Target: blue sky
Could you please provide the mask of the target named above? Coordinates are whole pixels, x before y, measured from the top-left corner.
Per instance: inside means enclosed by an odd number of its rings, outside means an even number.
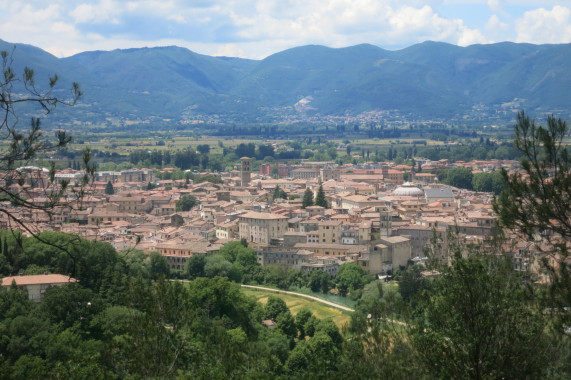
[[[571,43],[571,0],[304,0],[137,0],[129,1],[107,0],[0,0],[0,39],[10,42],[27,43],[37,46],[59,57],[72,55],[83,51],[175,45],[185,47],[202,54],[232,56],[259,59],[291,47],[310,44],[319,44],[331,47],[342,47],[365,43],[369,43],[388,49],[397,49],[428,40],[442,41],[464,46],[479,43],[490,43],[506,41],[534,43]]]

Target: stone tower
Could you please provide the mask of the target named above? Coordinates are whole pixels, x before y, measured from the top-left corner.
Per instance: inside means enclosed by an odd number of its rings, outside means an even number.
[[[243,157],[240,159],[241,163],[241,167],[240,171],[241,177],[241,186],[246,188],[249,184],[251,177],[251,161],[249,157]]]
[[[389,207],[385,206],[381,208],[380,213],[380,236],[383,237],[387,237],[392,235],[392,213]]]

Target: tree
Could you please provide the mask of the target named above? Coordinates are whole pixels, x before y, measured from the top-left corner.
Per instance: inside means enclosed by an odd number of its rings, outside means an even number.
[[[336,278],[337,287],[341,295],[345,296],[349,290],[361,290],[368,281],[368,277],[364,269],[360,266],[354,263],[349,263],[340,265]]]
[[[286,336],[292,340],[296,337],[298,332],[296,324],[294,318],[289,310],[286,311],[276,316],[276,328],[282,331]]]
[[[567,132],[566,122],[549,116],[547,128],[539,126],[521,111],[518,115],[518,119],[515,129],[516,138],[514,142],[517,149],[521,151],[524,156],[521,166],[528,178],[526,180],[520,173],[514,173],[510,175],[504,171],[504,177],[507,182],[507,190],[501,194],[495,206],[503,225],[521,230],[528,238],[533,239],[536,232],[551,231],[568,241],[571,240],[571,210],[570,206],[571,186],[571,157],[568,149],[564,142]]]
[[[330,277],[328,273],[318,270],[316,270],[311,272],[309,281],[308,285],[314,293],[321,290],[324,294],[328,292],[329,288]]]
[[[568,263],[569,257],[568,246],[571,241],[571,155],[565,141],[568,134],[566,122],[552,116],[548,117],[546,127],[538,125],[522,111],[517,116],[514,144],[524,157],[521,163],[523,173],[508,173],[502,169],[505,188],[494,203],[494,209],[499,216],[500,225],[518,230],[530,241],[545,239],[548,243],[548,253],[554,257],[556,264],[551,266],[547,260],[543,263],[551,273],[552,278],[551,291],[554,305],[564,308],[571,307],[571,276]],[[567,312],[558,313],[562,318],[561,329],[565,325],[571,325],[571,314]]]
[[[315,329],[315,334],[320,332],[324,332],[328,336],[329,336],[337,349],[340,349],[343,342],[343,338],[336,324],[330,319],[323,319],[318,322]]]
[[[452,186],[472,190],[472,176],[473,178],[472,172],[470,168],[456,167],[447,171],[446,183]]]
[[[182,195],[179,199],[176,204],[176,210],[179,211],[189,211],[193,207],[195,206],[197,202],[196,198],[192,195]]]
[[[304,338],[306,335],[304,326],[312,315],[312,311],[306,308],[301,308],[298,312],[295,317],[295,322],[301,338]]]
[[[264,308],[264,318],[269,319],[275,319],[279,315],[288,312],[289,314],[289,310],[285,302],[282,298],[275,296],[269,296],[266,304]]]
[[[491,187],[492,185],[491,190],[495,195],[499,195],[506,188],[507,184],[505,179],[501,171],[495,171],[491,173],[491,178],[492,182]]]
[[[422,276],[421,272],[422,270],[420,266],[414,264],[414,266],[407,268],[407,270],[402,273],[399,279],[399,284],[398,289],[400,294],[402,298],[405,302],[409,302],[413,300],[417,294],[429,287],[429,283],[427,279]]]
[[[204,269],[206,264],[206,255],[200,254],[195,254],[188,259],[185,265],[185,273],[186,277],[192,280],[198,277],[204,277],[205,275]]]
[[[208,155],[210,152],[210,145],[206,144],[200,144],[202,145],[198,145],[197,148],[198,152],[199,152],[203,155]]]
[[[328,208],[328,205],[322,185],[320,185],[318,191],[317,195],[315,199],[315,205],[320,206],[326,208]]]
[[[170,273],[170,268],[167,259],[158,252],[151,252],[149,257],[150,261],[150,274],[153,279],[156,279],[160,275],[166,276],[164,277],[169,279]]]
[[[472,185],[474,190],[480,192],[491,192],[492,190],[492,178],[490,174],[482,172],[483,173],[478,173],[473,176]]]
[[[304,208],[304,209],[310,206],[313,206],[313,192],[310,190],[312,189],[307,188],[304,194],[302,202],[302,208]]]
[[[256,156],[256,157],[261,160],[267,157],[274,157],[275,153],[274,148],[272,145],[265,145],[263,144],[258,146],[258,152]]]
[[[232,268],[232,264],[221,255],[215,255],[211,256],[207,256],[205,264],[204,269],[205,276],[211,278],[217,276],[224,277],[228,277]]]
[[[195,151],[188,149],[180,150],[175,153],[174,158],[174,162],[173,162],[175,166],[182,170],[186,170],[191,168],[191,167],[199,165],[200,161],[198,156]]]
[[[45,213],[50,218],[64,208],[70,211],[80,208],[85,188],[91,181],[95,168],[91,161],[89,150],[85,150],[83,159],[85,174],[77,184],[70,184],[67,180],[56,181],[55,163],[51,162],[47,171],[34,165],[36,160],[43,157],[48,151],[65,149],[71,141],[71,136],[63,131],[56,132],[54,141],[45,138],[42,132],[40,118],[33,117],[28,129],[19,123],[18,112],[23,111],[29,113],[36,112],[38,107],[45,114],[52,112],[58,104],[74,106],[82,95],[78,82],[72,82],[71,93],[69,99],[62,99],[54,94],[58,80],[57,74],[50,78],[46,86],[36,85],[34,71],[26,66],[20,79],[13,68],[13,54],[4,51],[0,52],[2,71],[0,82],[0,135],[5,143],[0,150],[0,166],[2,170],[3,183],[0,187],[0,199],[8,201],[14,206]],[[37,237],[37,233],[29,225],[20,221],[9,207],[1,206],[0,212],[6,216],[9,222],[9,226],[23,229]],[[35,203],[24,184],[31,185],[44,201]],[[77,200],[71,201],[67,200],[70,193]]]
[[[108,182],[105,189],[105,194],[109,195],[113,195],[114,193],[114,189],[113,185],[111,181],[108,181]]]
[[[512,268],[510,259],[500,255],[483,255],[478,252],[468,252],[466,259],[461,253],[455,255],[451,266],[442,269],[442,276],[436,280],[421,302],[422,315],[417,319],[413,328],[413,343],[422,361],[435,378],[461,378],[466,379],[503,378],[541,378],[553,354],[550,350],[549,336],[545,333],[546,321],[533,292]]]
[[[277,185],[275,187],[272,195],[274,200],[279,198],[283,199],[287,199],[287,193]]]
[[[478,173],[473,175],[472,185],[475,191],[488,192],[492,192],[497,195],[499,195],[506,185],[505,181],[502,175],[501,171],[495,171],[490,173]]]

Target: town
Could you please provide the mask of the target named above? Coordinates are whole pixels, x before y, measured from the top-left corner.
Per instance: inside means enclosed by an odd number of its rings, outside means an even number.
[[[389,278],[395,271],[417,263],[446,264],[450,258],[446,248],[434,249],[434,237],[444,242],[451,231],[467,244],[485,244],[495,234],[496,216],[492,207],[493,194],[468,190],[441,184],[431,169],[458,167],[471,168],[473,173],[498,171],[502,169],[512,172],[519,171],[519,162],[511,160],[476,161],[451,163],[445,159],[434,162],[427,159],[415,158],[421,172],[415,173],[415,167],[390,162],[337,165],[334,161],[318,162],[304,160],[296,164],[260,164],[258,174],[252,171],[250,158],[242,157],[231,172],[199,174],[219,178],[220,181],[195,183],[191,180],[158,180],[153,169],[134,169],[118,172],[102,171],[96,172],[79,207],[56,209],[50,216],[41,210],[13,207],[12,214],[29,232],[58,231],[79,236],[86,239],[109,242],[118,251],[135,248],[146,253],[157,252],[166,258],[172,271],[182,271],[188,259],[195,255],[213,254],[230,241],[243,241],[256,250],[260,264],[304,271],[324,271],[334,278],[341,264],[356,263],[372,275]],[[546,255],[513,233],[508,235],[506,250],[512,255],[514,270],[528,272],[536,281],[547,281],[548,275],[540,264]],[[10,192],[28,194],[31,203],[42,204],[45,188],[37,184],[49,182],[46,169],[28,168],[28,183],[10,185]],[[84,174],[79,170],[67,169],[56,172],[54,187],[60,180],[78,184]],[[15,228],[5,216],[0,222],[2,229]],[[277,168],[278,176],[271,177],[272,168]],[[425,270],[426,277],[435,274]],[[323,199],[316,203],[321,191]]]
[[[561,1],[254,1],[72,1],[0,1],[0,379],[269,379],[367,379],[571,379],[571,114],[571,6]]]

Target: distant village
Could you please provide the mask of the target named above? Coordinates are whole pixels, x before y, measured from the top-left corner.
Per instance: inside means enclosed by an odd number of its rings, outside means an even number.
[[[79,206],[54,211],[53,216],[29,207],[20,208],[5,202],[22,226],[17,226],[3,215],[0,219],[0,227],[4,229],[26,227],[32,231],[58,231],[77,235],[86,239],[110,242],[118,251],[137,249],[148,253],[156,251],[166,258],[172,270],[183,270],[187,260],[194,255],[204,255],[217,252],[226,242],[241,240],[257,251],[259,264],[309,271],[322,270],[334,278],[340,265],[350,262],[356,263],[373,275],[390,276],[398,269],[413,263],[437,260],[443,263],[449,260],[446,241],[453,231],[461,241],[486,244],[494,233],[496,218],[492,208],[493,194],[469,191],[440,184],[437,177],[427,170],[457,166],[470,167],[474,173],[505,169],[512,172],[519,170],[518,161],[479,161],[450,163],[446,160],[435,162],[420,158],[414,158],[423,171],[415,173],[410,166],[379,163],[340,166],[333,162],[303,162],[299,164],[261,164],[258,174],[251,171],[251,159],[242,157],[232,172],[204,173],[219,176],[223,183],[204,182],[195,184],[190,180],[156,180],[154,170],[141,169],[118,172],[97,172]],[[548,275],[541,270],[541,250],[507,231],[506,251],[511,253],[515,270],[528,272],[538,281],[547,281]],[[45,191],[48,174],[45,169],[34,168],[37,172],[28,183],[8,184],[14,192],[27,194],[31,203],[40,205],[46,202]],[[301,207],[304,194],[308,188],[315,197],[322,186],[328,207],[317,206]],[[73,184],[80,181],[84,173],[70,169],[57,172],[53,187],[63,180]],[[196,205],[188,211],[177,211],[176,202],[185,194],[196,197]],[[276,186],[288,196],[274,199]],[[269,175],[276,166],[279,179]],[[110,183],[113,187],[113,195],[105,193]]]

